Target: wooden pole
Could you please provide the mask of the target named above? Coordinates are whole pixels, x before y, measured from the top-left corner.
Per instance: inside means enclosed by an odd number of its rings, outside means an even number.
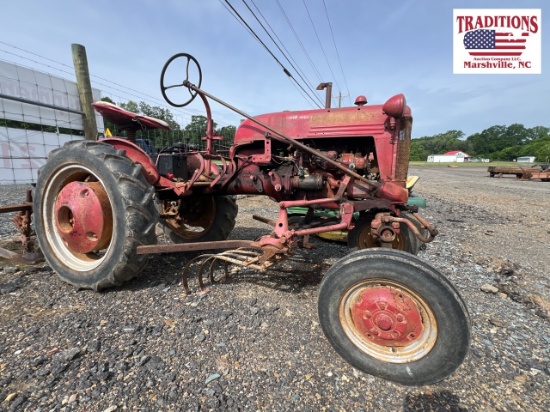
[[[93,101],[92,91],[88,66],[86,51],[84,46],[77,44],[72,44],[72,54],[78,89],[81,109],[84,113],[83,119],[84,123],[84,134],[86,140],[97,140],[97,136],[98,132],[94,109],[92,105]]]

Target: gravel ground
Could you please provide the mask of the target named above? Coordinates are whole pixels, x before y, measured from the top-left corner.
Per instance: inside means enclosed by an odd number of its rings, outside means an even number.
[[[66,285],[45,265],[24,267],[0,260],[0,411],[196,411],[221,410],[296,411],[550,411],[550,292],[548,278],[550,219],[547,214],[550,191],[550,183],[488,178],[484,168],[417,168],[410,171],[422,177],[415,191],[428,199],[428,208],[422,214],[437,225],[441,234],[419,255],[439,269],[457,286],[469,309],[473,324],[471,349],[463,365],[450,377],[435,385],[408,388],[358,372],[336,355],[322,333],[316,314],[318,285],[327,268],[348,252],[346,246],[315,239],[316,249],[296,256],[278,269],[265,273],[239,271],[230,282],[211,285],[211,293],[186,296],[180,282],[180,273],[190,254],[155,255],[142,276],[119,288],[97,293]],[[247,197],[239,200],[238,226],[230,237],[252,239],[267,232],[270,228],[250,219],[252,214],[274,217],[275,206],[264,198]],[[0,204],[19,203],[24,197],[25,186],[0,186]],[[15,235],[8,216],[0,216],[0,234],[3,246],[13,246]]]

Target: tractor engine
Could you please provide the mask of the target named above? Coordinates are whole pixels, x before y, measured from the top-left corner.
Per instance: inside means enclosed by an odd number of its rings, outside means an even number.
[[[354,172],[363,179],[374,182],[389,182],[403,188],[407,180],[410,133],[412,121],[410,109],[406,107],[401,94],[391,98],[382,106],[365,106],[292,112],[288,111],[263,115],[243,121],[237,130],[230,156],[237,160],[239,173],[229,185],[229,193],[267,194],[276,200],[303,199],[312,199],[335,196],[348,171]],[[295,145],[282,140],[254,122],[256,120],[277,129],[301,144]],[[347,193],[348,197],[369,198],[367,194]]]
[[[334,164],[336,162],[373,180],[377,180],[378,172],[372,147],[358,147],[348,148],[346,142],[342,142],[344,147],[338,149],[333,142],[328,145],[323,145],[324,141],[318,142],[312,140],[311,145],[319,150],[321,157],[298,149],[289,148],[276,142],[272,142],[271,146],[275,149],[275,153],[271,153],[271,158],[269,162],[255,163],[247,163],[250,156],[262,156],[261,154],[251,155],[251,149],[245,145],[235,150],[239,172],[229,184],[228,189],[229,193],[240,194],[266,194],[277,200],[285,200],[295,197],[308,199],[331,196],[335,194],[344,175]]]

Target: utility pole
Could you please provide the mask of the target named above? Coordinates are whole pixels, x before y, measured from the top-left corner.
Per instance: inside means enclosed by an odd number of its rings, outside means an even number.
[[[72,53],[77,85],[82,112],[84,112],[84,135],[86,140],[97,140],[97,126],[94,109],[92,105],[93,99],[86,52],[84,46],[77,44],[72,44]]]
[[[338,95],[339,96],[333,96],[334,98],[338,98],[338,107],[341,108],[342,106],[341,107],[342,100],[343,98],[349,96],[347,95],[342,95],[341,90]]]

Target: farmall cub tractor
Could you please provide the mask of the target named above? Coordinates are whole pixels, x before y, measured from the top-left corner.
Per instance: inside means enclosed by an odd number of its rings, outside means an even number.
[[[215,263],[222,262],[226,276],[228,262],[262,270],[301,247],[308,247],[310,235],[347,229],[350,253],[329,268],[320,285],[318,311],[321,327],[335,351],[358,370],[410,386],[436,382],[448,376],[462,363],[469,345],[469,315],[455,287],[437,270],[415,256],[421,244],[429,242],[438,232],[418,214],[418,207],[408,204],[407,176],[412,117],[403,95],[393,96],[382,105],[366,105],[366,99],[360,95],[354,107],[272,113],[253,118],[200,89],[202,74],[195,57],[179,53],[168,60],[161,73],[161,90],[168,104],[181,108],[198,96],[204,101],[208,122],[205,150],[189,150],[182,144],[162,149],[154,161],[135,143],[135,130],[150,128],[168,128],[166,122],[128,112],[103,101],[94,104],[99,113],[128,131],[128,138],[106,138],[99,141],[74,141],[52,152],[39,173],[33,203],[35,232],[46,261],[63,280],[78,287],[98,289],[119,285],[141,273],[151,253],[209,250],[224,250],[203,255],[197,263],[199,284],[202,288],[202,271],[209,270],[212,279]],[[278,203],[279,211],[276,221],[256,216],[259,221],[272,225],[272,232],[256,240],[226,240],[235,225],[237,210],[235,195],[266,195]],[[214,148],[215,135],[209,100],[218,102],[246,118],[238,128],[228,156],[219,155]],[[157,246],[155,229],[159,223],[174,243]],[[166,84],[178,63],[184,68],[178,72],[178,84]],[[295,217],[288,211],[299,206],[308,213]],[[182,283],[188,293],[187,265]],[[174,95],[188,101],[174,104]],[[333,210],[330,218],[318,211]],[[190,73],[197,77],[195,85],[189,81]]]

